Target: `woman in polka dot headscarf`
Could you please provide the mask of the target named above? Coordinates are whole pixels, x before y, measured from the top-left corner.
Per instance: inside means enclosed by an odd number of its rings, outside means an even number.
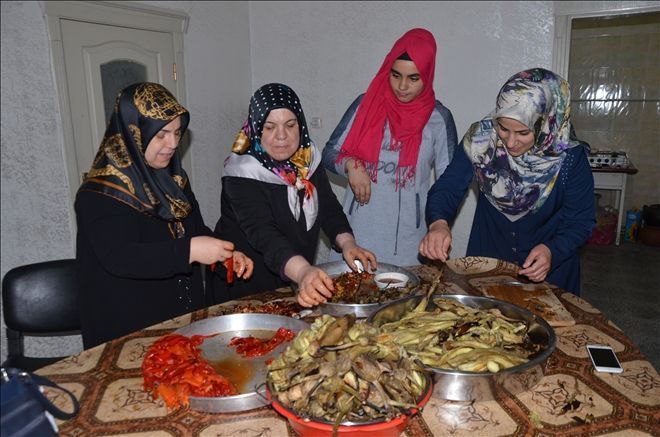
[[[216,232],[222,235],[231,235],[236,247],[254,260],[254,273],[251,280],[228,284],[217,275],[209,283],[209,292],[214,295],[216,302],[222,302],[262,291],[275,289],[294,282],[299,285],[298,302],[304,306],[318,305],[331,297],[333,289],[332,281],[324,271],[312,265],[322,230],[353,269],[355,259],[373,268],[377,266],[374,254],[357,245],[350,226],[331,188],[326,173],[318,168],[322,156],[310,139],[304,114],[296,93],[284,84],[272,83],[260,87],[251,98],[248,119],[241,129],[232,149],[233,153],[225,162],[222,182],[221,217],[216,226]]]

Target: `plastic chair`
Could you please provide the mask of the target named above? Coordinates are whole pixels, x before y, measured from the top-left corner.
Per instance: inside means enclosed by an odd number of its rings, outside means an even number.
[[[12,367],[32,371],[60,360],[65,357],[27,357],[24,353],[24,336],[33,336],[56,337],[80,334],[81,330],[78,305],[77,263],[75,259],[65,259],[37,263],[16,267],[7,272],[2,280],[2,304],[8,342],[8,356],[2,367]]]

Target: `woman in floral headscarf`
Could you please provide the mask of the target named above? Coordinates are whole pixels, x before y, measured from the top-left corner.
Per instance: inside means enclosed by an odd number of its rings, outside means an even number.
[[[535,282],[546,281],[579,295],[580,281],[579,247],[586,242],[595,223],[594,184],[587,156],[589,146],[575,138],[570,120],[570,97],[569,84],[553,72],[538,67],[518,73],[507,81],[498,94],[495,110],[487,117],[473,124],[463,138],[462,145],[444,174],[429,191],[426,212],[429,231],[420,244],[420,252],[429,259],[447,260],[451,242],[449,225],[454,219],[459,205],[474,175],[478,184],[480,192],[466,255],[490,256],[513,262],[521,267],[519,273]]]
[[[200,264],[212,264],[232,257],[237,275],[249,278],[253,262],[234,249],[234,244],[213,237],[212,231],[204,224],[186,173],[181,166],[178,145],[189,123],[189,114],[164,87],[156,83],[138,83],[125,88],[119,95],[102,143],[92,165],[77,193],[75,204],[78,228],[77,243],[77,258],[80,269],[80,302],[83,344],[88,348],[139,329],[200,308],[205,304]]]
[[[436,99],[433,87],[436,57],[436,43],[432,34],[424,29],[416,28],[408,31],[396,41],[365,93],[359,96],[348,109],[332,134],[323,151],[323,165],[332,172],[347,178],[348,184],[344,199],[343,207],[356,236],[376,253],[380,261],[401,266],[418,264],[418,243],[427,231],[423,218],[427,190],[435,178],[441,174],[450,161],[457,143],[456,129],[451,112]],[[338,257],[331,253],[330,261]]]
[[[324,271],[312,265],[321,229],[343,254],[345,261],[353,268],[353,263],[357,258],[366,267],[376,267],[376,260],[372,253],[357,246],[350,227],[332,190],[325,172],[319,169],[320,153],[310,139],[304,115],[298,97],[292,89],[282,84],[272,83],[260,87],[251,98],[248,119],[240,131],[231,155],[225,162],[221,198],[221,216],[215,232],[232,237],[237,249],[243,251],[255,261],[254,274],[250,281],[228,284],[217,277],[209,283],[216,300],[220,302],[284,286],[292,282],[298,284],[298,300],[301,305],[312,306],[326,301],[333,291],[332,281]]]

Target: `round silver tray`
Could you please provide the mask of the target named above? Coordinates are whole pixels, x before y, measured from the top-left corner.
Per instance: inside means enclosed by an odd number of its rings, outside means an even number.
[[[353,314],[358,318],[365,318],[369,316],[384,304],[392,301],[385,301],[380,303],[358,304],[352,304],[334,303],[328,302],[320,305],[319,308],[322,313],[334,316],[341,316],[349,314]],[[409,285],[415,287],[419,285],[420,281],[418,276],[405,268],[385,263],[378,263],[378,269],[370,273],[398,272],[406,275],[409,279]],[[344,260],[315,265],[325,271],[329,276],[334,277],[346,272],[350,272],[351,270]]]
[[[239,395],[223,397],[198,397],[190,396],[190,408],[198,411],[216,413],[245,411],[270,404],[265,395],[266,369],[266,360],[275,357],[285,350],[289,343],[283,343],[268,354],[260,357],[248,358],[241,357],[228,344],[232,338],[237,336],[244,337],[251,335],[259,335],[254,331],[276,331],[281,327],[297,332],[309,327],[309,323],[289,317],[269,314],[258,314],[243,313],[219,316],[199,321],[179,329],[174,332],[186,336],[219,334],[205,340],[200,347],[203,357],[212,363],[230,359],[252,361],[253,372],[248,381],[244,384],[245,388]]]
[[[524,321],[529,325],[528,333],[532,342],[542,345],[544,349],[527,363],[501,370],[497,373],[471,372],[429,367],[434,375],[434,388],[433,397],[437,398],[457,401],[490,400],[494,399],[496,386],[501,387],[513,395],[533,388],[543,376],[547,360],[556,348],[556,336],[552,327],[542,318],[527,310],[510,303],[487,297],[460,295],[444,295],[434,294],[426,310],[436,309],[433,299],[438,298],[452,299],[471,307],[481,309],[498,308],[505,316]],[[399,299],[381,307],[369,317],[368,321],[379,326],[385,323],[398,320],[418,304],[423,296],[417,295]]]

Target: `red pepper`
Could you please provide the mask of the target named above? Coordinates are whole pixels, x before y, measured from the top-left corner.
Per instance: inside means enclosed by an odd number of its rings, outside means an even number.
[[[226,282],[228,283],[232,283],[234,279],[233,258],[227,258],[223,263],[227,271],[226,278]],[[210,268],[211,272],[215,272],[217,263],[213,263],[215,264],[210,265]]]
[[[234,278],[234,267],[233,258],[227,258],[223,263],[227,271],[226,282],[229,284],[233,282]]]
[[[187,406],[189,402],[188,396],[201,396],[212,397],[236,395],[239,391],[223,376],[218,374],[213,368],[202,356],[199,347],[205,338],[211,337],[218,334],[205,336],[195,335],[189,338],[178,334],[170,334],[159,339],[150,346],[143,360],[141,367],[143,375],[145,391],[150,392],[154,398],[162,397],[168,407],[173,408],[181,406]]]
[[[237,353],[244,357],[256,357],[266,355],[274,349],[280,344],[286,341],[291,341],[296,335],[294,332],[283,327],[280,327],[273,337],[269,339],[262,339],[251,336],[245,337],[233,337],[228,345],[236,348]]]

